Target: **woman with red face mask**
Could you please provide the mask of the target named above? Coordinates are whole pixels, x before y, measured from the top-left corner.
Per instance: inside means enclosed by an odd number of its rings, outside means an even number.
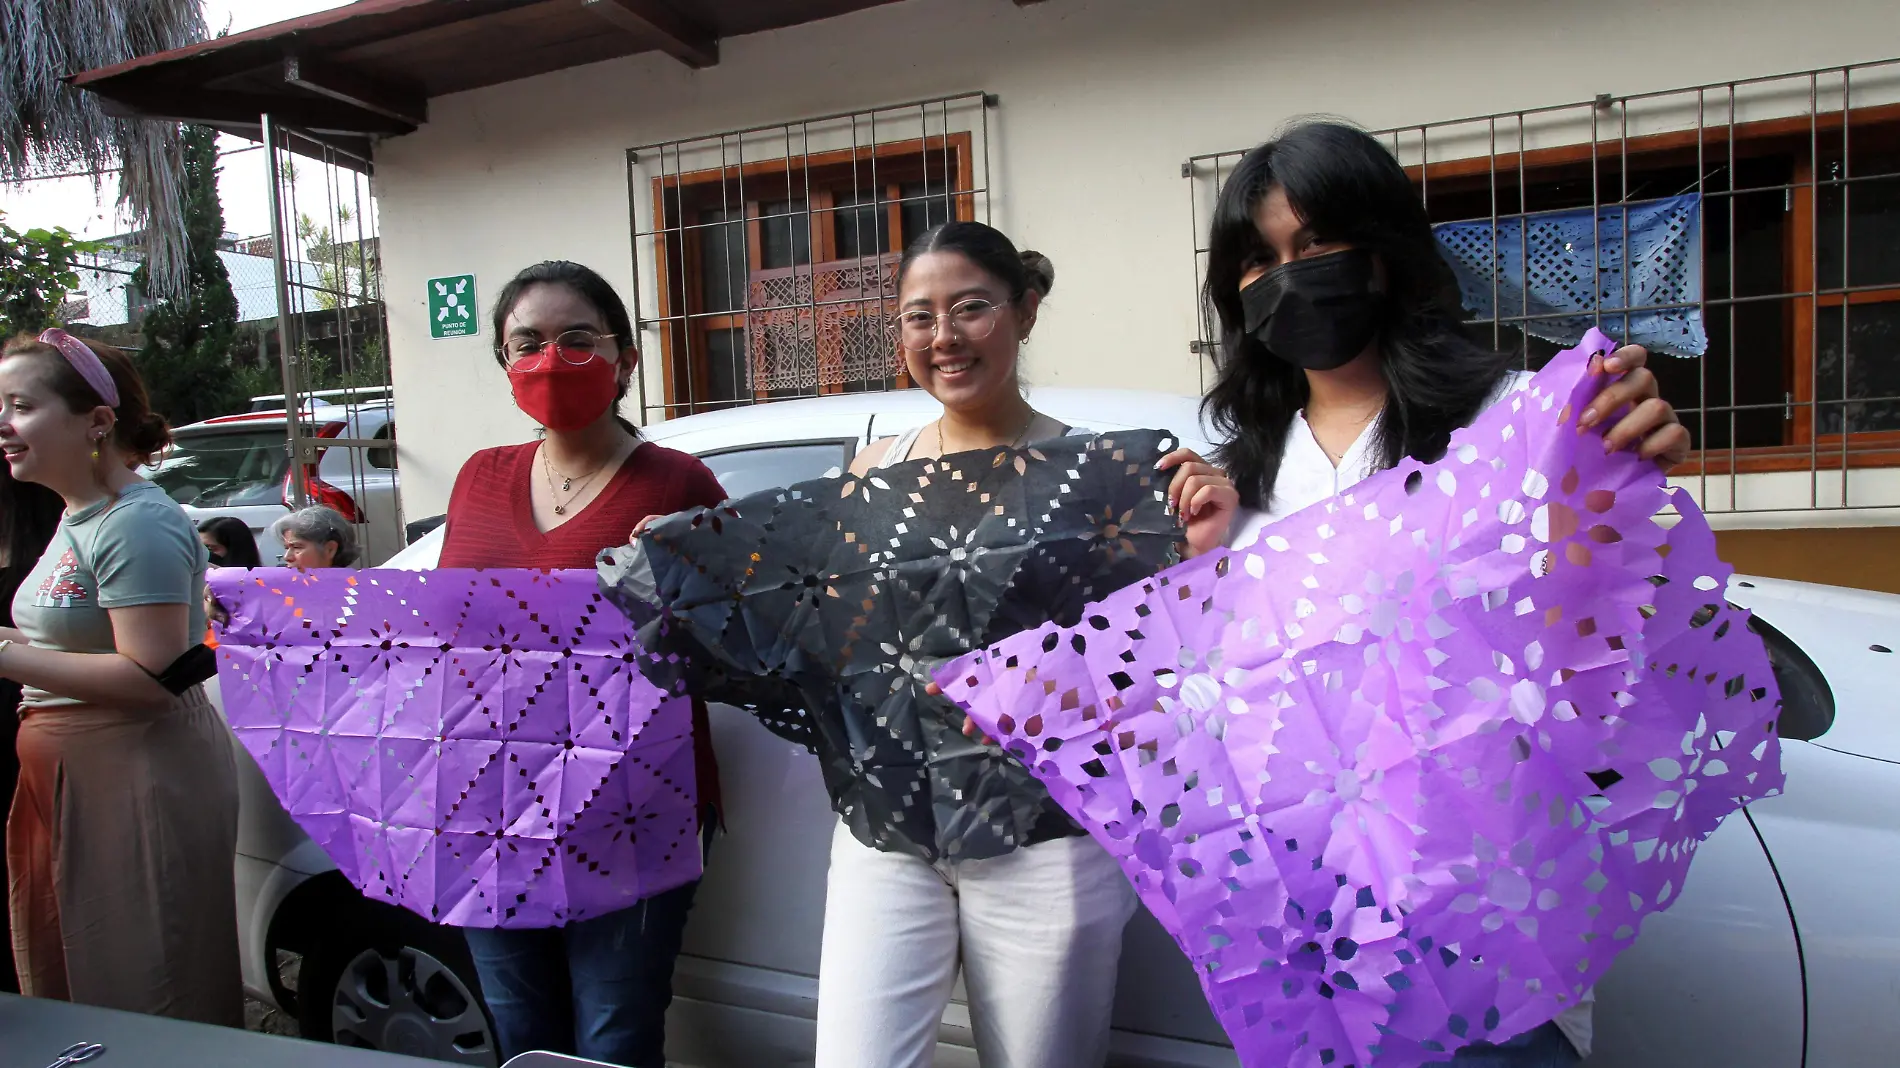
[[[726,496],[713,474],[694,457],[641,440],[635,428],[617,414],[638,360],[629,313],[611,285],[588,267],[552,260],[523,270],[501,290],[493,315],[496,360],[506,369],[516,404],[545,429],[539,440],[477,452],[462,468],[450,500],[440,567],[592,569],[602,549],[627,542],[631,529],[648,517],[721,502]],[[494,1018],[503,1060],[533,1049],[558,1052],[635,1068],[664,1068],[663,1030],[674,963],[697,884],[687,884],[619,911],[554,929],[465,929],[487,1004]],[[719,793],[703,706],[695,703],[693,724],[703,828],[710,832]]]

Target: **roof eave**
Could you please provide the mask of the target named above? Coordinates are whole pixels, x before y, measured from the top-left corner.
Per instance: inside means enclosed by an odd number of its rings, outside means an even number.
[[[398,17],[433,6],[463,13],[457,18],[430,20],[422,24],[444,24],[490,14],[498,10],[541,2],[536,0],[464,0],[451,7],[443,0],[383,0],[373,11],[364,12],[354,3],[165,51],[141,56],[113,65],[80,72],[68,80],[80,89],[93,89],[96,84],[155,67],[170,66],[180,62],[211,57],[226,60],[218,65],[226,75],[270,65],[282,56],[281,42],[322,34],[317,32],[344,26],[368,31],[359,36],[370,36],[384,28],[376,23],[409,21]]]

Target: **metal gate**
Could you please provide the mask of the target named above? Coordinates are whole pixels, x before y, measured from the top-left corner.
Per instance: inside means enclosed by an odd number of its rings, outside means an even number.
[[[1472,328],[1536,368],[1589,321],[1652,348],[1651,368],[1692,433],[1698,451],[1673,473],[1707,512],[1780,517],[1775,523],[1844,522],[1889,525],[1900,516],[1900,244],[1892,240],[1900,210],[1900,59],[1411,125],[1377,132],[1411,174],[1444,251],[1488,268],[1460,281]],[[1206,271],[1208,225],[1219,191],[1246,149],[1190,157],[1180,170],[1189,183],[1197,302]],[[1680,223],[1673,284],[1644,290],[1632,284],[1631,251],[1643,242],[1621,237],[1639,215]],[[1561,302],[1540,298],[1539,287],[1564,274],[1591,279]],[[1211,353],[1219,336],[1204,305],[1194,352]]]
[[[372,161],[327,142],[321,135],[284,124],[267,114],[262,117],[272,226],[271,235],[289,467],[284,502],[295,509],[316,503],[336,509],[356,526],[363,564],[378,565],[405,545],[376,202],[371,181]]]
[[[658,335],[638,380],[641,419],[668,418],[792,397],[909,388],[901,353],[886,329],[896,305],[895,277],[902,250],[923,231],[952,219],[989,220],[989,116],[998,98],[980,91],[643,145],[626,152],[636,285],[635,324],[644,339]]]

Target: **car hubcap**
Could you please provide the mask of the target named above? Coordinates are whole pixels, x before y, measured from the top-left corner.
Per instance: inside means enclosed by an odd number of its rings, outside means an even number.
[[[425,952],[407,946],[392,957],[372,948],[358,955],[341,972],[332,1002],[332,1030],[336,1043],[406,1055],[489,1067],[496,1063],[494,1043],[479,1003],[464,983],[444,964]]]

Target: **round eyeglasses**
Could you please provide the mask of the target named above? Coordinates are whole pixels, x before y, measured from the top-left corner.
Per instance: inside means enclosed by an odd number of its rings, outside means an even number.
[[[1002,310],[1009,302],[994,302],[981,298],[972,298],[957,303],[948,312],[936,313],[922,309],[911,309],[900,313],[889,329],[905,350],[922,353],[931,347],[946,322],[966,341],[972,342],[985,340],[994,330]]]
[[[553,339],[553,343],[564,349],[591,354],[612,354],[615,335],[598,333],[582,329],[565,331]],[[503,351],[510,364],[516,363],[532,357],[541,352],[548,343],[535,335],[519,335],[510,337],[504,344]]]

